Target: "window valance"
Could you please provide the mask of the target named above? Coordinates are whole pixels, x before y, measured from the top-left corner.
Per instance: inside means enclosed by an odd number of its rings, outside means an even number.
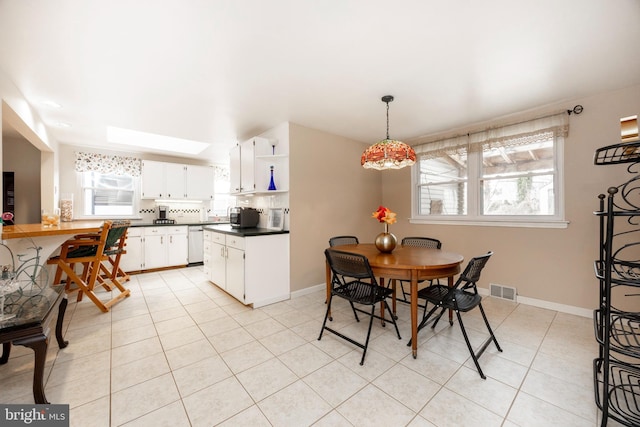
[[[105,174],[125,175],[137,177],[141,175],[141,160],[137,158],[131,157],[120,156],[81,152],[75,152],[76,159],[75,162],[75,170],[79,172],[96,171]]]
[[[447,155],[459,155],[469,152],[485,151],[497,148],[503,148],[545,141],[552,137],[567,137],[569,130],[569,115],[565,112],[503,126],[489,128],[471,133],[432,141],[426,141],[414,146],[416,153],[420,159],[426,159],[439,157]]]

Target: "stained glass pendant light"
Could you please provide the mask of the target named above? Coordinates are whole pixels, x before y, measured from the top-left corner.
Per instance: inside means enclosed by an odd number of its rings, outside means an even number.
[[[386,139],[372,145],[365,150],[361,157],[361,164],[364,168],[369,169],[383,170],[388,169],[400,169],[406,166],[410,166],[414,164],[416,160],[416,154],[412,147],[400,141],[389,139],[389,102],[393,101],[394,97],[390,95],[382,96],[382,101],[386,103],[387,109],[387,130]]]

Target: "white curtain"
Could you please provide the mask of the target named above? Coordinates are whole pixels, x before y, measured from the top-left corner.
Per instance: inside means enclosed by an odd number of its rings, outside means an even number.
[[[495,148],[529,144],[549,140],[550,136],[556,136],[567,137],[569,130],[569,116],[566,112],[551,115],[511,124],[493,127],[467,134],[437,140],[427,141],[413,146],[419,159],[425,159],[441,157],[447,155],[462,154],[469,152],[488,150]]]

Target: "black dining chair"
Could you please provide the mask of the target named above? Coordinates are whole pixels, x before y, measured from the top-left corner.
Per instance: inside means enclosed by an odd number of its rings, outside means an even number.
[[[401,339],[398,327],[390,308],[386,300],[391,294],[392,290],[379,285],[378,284],[366,256],[332,249],[325,249],[325,256],[332,272],[331,291],[325,316],[318,340],[321,340],[324,330],[330,332],[363,349],[360,365],[363,365],[370,337],[374,317],[380,319],[385,327],[384,311],[381,312],[381,316],[375,315],[376,303],[382,303],[390,315],[390,320],[394,325],[398,338]],[[331,309],[331,305],[334,297],[342,298],[348,301],[353,311],[356,321],[359,321],[357,311],[371,316],[364,344],[328,326],[327,322]],[[357,307],[356,304],[370,306],[370,312]]]
[[[355,236],[344,235],[342,236],[336,236],[332,237],[329,239],[329,243],[330,247],[349,244],[358,244],[359,242],[358,238]]]
[[[484,267],[493,253],[489,252],[484,255],[472,258],[453,286],[449,287],[445,285],[434,285],[421,289],[418,293],[418,297],[425,300],[425,306],[430,303],[435,306],[427,313],[426,307],[421,323],[417,326],[419,331],[431,322],[432,330],[448,308],[455,311],[463,336],[475,365],[482,379],[487,379],[479,364],[478,359],[493,340],[498,351],[503,352],[493,332],[481,303],[482,299],[477,290],[477,283]],[[471,345],[460,312],[467,312],[478,307],[490,335],[480,347],[476,353]],[[439,310],[438,314],[433,316]]]
[[[442,244],[440,240],[434,238],[424,237],[406,237],[402,239],[401,244],[403,246],[420,247],[438,249],[442,249]],[[402,298],[398,298],[398,295],[396,295],[396,300],[409,304],[410,302],[410,292],[404,289],[404,284],[410,285],[410,281],[404,280],[399,280],[400,288],[401,293],[402,291]],[[433,284],[433,280],[428,280],[430,286]],[[439,284],[439,279],[436,279],[436,283]],[[418,304],[419,306],[424,308],[424,305]],[[394,295],[396,290],[394,287]]]

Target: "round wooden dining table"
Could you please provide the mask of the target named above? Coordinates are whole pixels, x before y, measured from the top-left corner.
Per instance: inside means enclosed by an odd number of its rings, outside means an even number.
[[[330,249],[348,252],[366,256],[376,277],[389,280],[403,280],[410,281],[411,309],[411,328],[412,334],[411,341],[413,358],[417,358],[418,308],[418,284],[423,281],[432,279],[447,278],[449,286],[453,286],[455,275],[459,273],[464,257],[459,254],[438,249],[399,245],[390,253],[381,253],[372,242],[356,244],[342,245],[331,247]],[[327,302],[331,292],[331,270],[327,262],[326,270]]]

